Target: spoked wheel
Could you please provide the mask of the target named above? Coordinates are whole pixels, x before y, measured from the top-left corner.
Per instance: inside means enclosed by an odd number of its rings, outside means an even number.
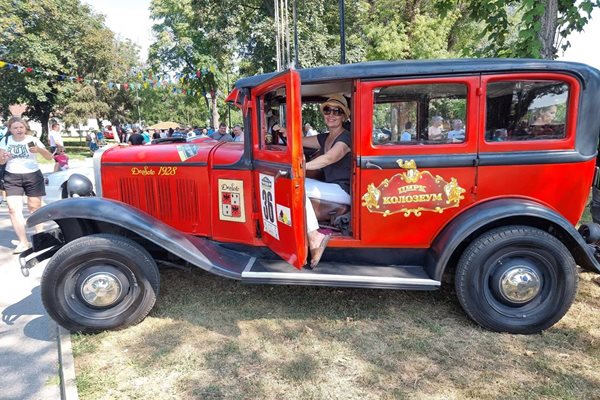
[[[565,315],[574,300],[578,281],[575,262],[569,251],[557,238],[542,230],[526,226],[510,226],[492,230],[484,234],[469,245],[461,257],[457,267],[455,284],[459,300],[466,313],[479,324],[493,331],[526,334],[539,332],[552,326]]]
[[[155,262],[147,251],[132,240],[120,236],[107,234],[99,234],[80,238],[66,244],[51,258],[42,276],[41,293],[43,303],[50,316],[62,326],[69,330],[89,333],[122,328],[139,323],[146,317],[155,303],[159,290],[160,276]]]

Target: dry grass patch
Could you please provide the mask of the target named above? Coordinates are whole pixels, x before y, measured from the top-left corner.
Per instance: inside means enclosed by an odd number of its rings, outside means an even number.
[[[414,292],[281,286],[247,286],[199,271],[187,272],[166,269],[162,274],[162,291],[155,309],[143,323],[125,330],[94,335],[75,335],[73,339],[79,392],[82,399],[404,399],[600,399],[600,287],[591,282],[592,274],[583,272],[576,302],[566,317],[554,327],[541,335],[525,336],[491,333],[480,328],[465,317],[452,291]]]

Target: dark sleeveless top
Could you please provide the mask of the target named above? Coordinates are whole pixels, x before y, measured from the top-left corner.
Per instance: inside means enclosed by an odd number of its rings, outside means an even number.
[[[338,161],[323,168],[324,178],[324,182],[337,184],[350,195],[351,156],[352,158],[352,153],[348,152],[343,158]],[[332,148],[336,143],[341,141],[351,148],[351,133],[345,130],[333,141]],[[320,134],[316,136],[320,145],[319,156],[324,154],[325,141],[328,134]]]

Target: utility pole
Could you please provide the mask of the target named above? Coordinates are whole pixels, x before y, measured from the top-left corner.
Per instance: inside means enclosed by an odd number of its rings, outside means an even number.
[[[141,120],[140,103],[140,98],[138,92],[138,88],[136,84],[136,98],[138,114],[138,124],[141,130]]]
[[[345,46],[345,17],[344,4],[344,0],[339,0],[340,27],[340,36],[341,54],[341,58],[340,63],[345,65],[346,61]]]
[[[231,113],[230,115],[231,108],[231,104],[229,103],[227,103],[228,124],[228,125],[231,129]],[[229,74],[227,70],[226,74],[227,84],[227,90],[229,94],[231,91],[229,79]]]
[[[297,20],[297,0],[293,0],[293,18],[294,40],[294,64],[295,68],[300,68],[299,59],[299,48],[298,41]]]
[[[282,70],[281,63],[281,58],[280,37],[281,39],[280,31],[280,27],[279,4],[279,0],[274,0],[275,4],[274,10],[275,16],[274,14],[275,19],[276,33],[276,49],[277,67],[277,71],[281,71]]]

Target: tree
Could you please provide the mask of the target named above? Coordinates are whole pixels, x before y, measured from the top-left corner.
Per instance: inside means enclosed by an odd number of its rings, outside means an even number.
[[[510,57],[527,57],[553,59],[557,56],[559,50],[566,50],[570,45],[567,37],[574,31],[581,31],[589,21],[594,7],[600,7],[600,1],[596,0],[522,0],[518,1],[510,0],[473,0],[467,5],[465,16],[470,20],[483,22],[482,38],[488,44],[472,53],[476,55]],[[448,12],[460,4],[462,0],[447,0],[439,2],[437,6],[442,12]]]
[[[117,126],[124,123],[139,119],[140,115],[134,115],[137,100],[135,94],[132,84],[141,83],[141,79],[133,72],[141,67],[139,59],[139,47],[130,40],[126,39],[124,40],[114,40],[109,43],[111,58],[107,68],[106,79],[105,84],[99,86],[97,92],[100,101],[106,104],[106,108],[98,110],[97,117],[109,120],[113,126]]]
[[[94,14],[88,6],[82,4],[77,0],[26,0],[20,1],[0,0],[0,59],[10,63],[31,68],[30,72],[21,73],[6,68],[0,69],[0,78],[4,84],[0,88],[0,104],[5,113],[9,104],[20,103],[27,104],[26,116],[42,123],[42,141],[47,137],[48,123],[51,116],[61,115],[68,100],[78,92],[80,83],[103,75],[110,70],[110,46],[112,42],[112,32],[105,27],[101,16]]]
[[[226,86],[222,75],[236,76],[237,72],[244,76],[276,70],[274,10],[274,2],[270,0],[247,0],[243,2],[231,0],[153,0],[151,10],[152,16],[157,22],[154,28],[158,39],[151,49],[151,59],[164,61],[155,61],[154,71],[161,68],[193,77],[194,69],[202,65],[216,65],[215,73],[202,74],[198,79],[190,79],[189,83],[203,94],[215,90],[219,96]],[[458,11],[451,13],[451,17],[440,18],[434,1],[418,0],[355,0],[346,2],[347,48],[347,61],[355,62],[377,59],[393,59],[458,56],[458,45],[471,45],[475,36],[475,29],[457,29],[462,14]],[[298,3],[299,62],[302,67],[337,64],[340,58],[339,11],[337,2],[324,2],[320,0],[305,0]],[[217,109],[213,95],[213,104],[206,104],[213,110]]]
[[[241,7],[239,2],[228,0],[219,1],[209,0],[153,0],[151,4],[151,17],[158,21],[153,27],[158,40],[150,48],[151,65],[155,72],[182,74],[188,88],[202,94],[208,109],[212,111],[211,120],[213,126],[217,126],[219,119],[219,104],[223,108],[224,94],[230,89],[226,87],[226,77],[232,73],[234,56],[237,48],[235,33]]]

